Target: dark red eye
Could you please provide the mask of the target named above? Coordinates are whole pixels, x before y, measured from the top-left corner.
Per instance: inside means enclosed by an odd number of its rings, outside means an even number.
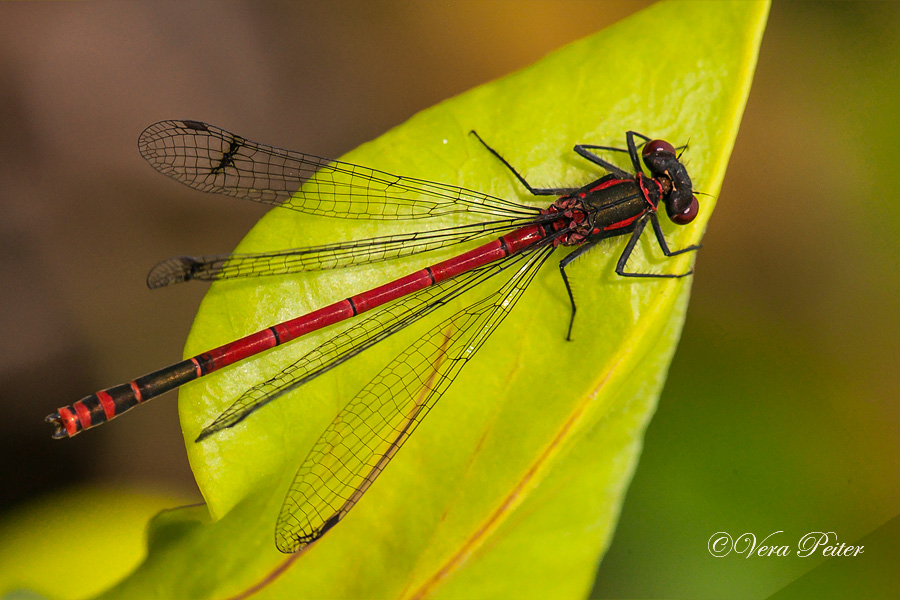
[[[664,153],[668,154],[675,155],[675,149],[669,142],[662,140],[652,140],[645,145],[642,151],[642,156],[646,156],[650,154]]]
[[[694,220],[699,211],[699,203],[696,197],[692,196],[692,201],[686,210],[679,214],[673,215],[669,215],[671,220],[675,223],[681,225],[687,224]]]

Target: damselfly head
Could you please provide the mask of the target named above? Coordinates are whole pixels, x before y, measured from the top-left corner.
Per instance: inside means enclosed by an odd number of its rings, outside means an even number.
[[[680,225],[684,225],[693,221],[699,212],[699,203],[696,196],[691,195],[691,202],[685,210],[679,213],[673,209],[672,197],[670,194],[665,203],[666,211],[671,221]],[[675,193],[673,189],[673,194]]]
[[[664,140],[660,140],[652,140],[643,146],[642,153],[645,162],[650,168],[650,165],[647,161],[649,157],[660,156],[675,157],[675,148],[671,144]]]
[[[676,150],[672,144],[663,140],[653,140],[644,145],[642,152],[643,161],[652,174],[654,178],[665,177],[671,181],[672,189],[664,199],[667,214],[674,223],[682,225],[692,222],[699,211],[699,203],[692,191],[692,183],[686,169],[676,155]]]

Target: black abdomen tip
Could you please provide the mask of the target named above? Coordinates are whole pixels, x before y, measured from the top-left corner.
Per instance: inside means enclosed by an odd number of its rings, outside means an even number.
[[[51,424],[55,428],[51,434],[54,439],[61,439],[69,437],[69,435],[66,429],[61,416],[58,412],[57,412],[45,417],[45,421]]]

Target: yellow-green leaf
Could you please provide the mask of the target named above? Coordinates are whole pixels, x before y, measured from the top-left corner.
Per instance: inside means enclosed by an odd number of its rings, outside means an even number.
[[[151,494],[119,489],[76,488],[42,498],[5,514],[0,522],[0,598],[38,598],[21,590],[28,589],[56,599],[84,598],[99,593],[127,575],[140,564],[145,553],[145,533],[148,519],[159,511],[185,500],[165,493]]]
[[[200,523],[196,514],[171,513],[157,523],[148,561],[109,596],[128,597],[150,590],[159,597],[225,597],[257,590],[256,597],[555,598],[584,596],[612,530],[682,326],[691,280],[625,280],[612,272],[625,240],[606,241],[569,268],[579,307],[572,343],[564,340],[570,309],[557,268],[546,265],[508,318],[457,378],[456,382],[353,511],[300,558],[278,554],[272,541],[275,519],[290,480],[315,441],[346,402],[393,357],[444,316],[411,328],[267,407],[231,429],[194,444],[197,434],[250,386],[273,375],[335,332],[328,329],[206,378],[183,389],[179,404],[191,463],[215,523]],[[622,145],[626,129],[690,146],[683,158],[701,195],[701,216],[686,228],[663,224],[672,248],[699,242],[714,205],[749,89],[768,6],[765,2],[666,3],[653,7],[551,55],[527,69],[444,102],[347,155],[344,160],[396,173],[465,187],[540,206],[468,132],[475,129],[537,187],[578,186],[602,175],[599,170],[571,152],[574,143]],[[215,284],[203,302],[185,352],[189,356],[452,256],[453,250],[342,271]],[[250,252],[365,238],[410,229],[409,223],[328,220],[275,209],[259,222],[237,249]],[[648,235],[632,258],[631,267],[647,271],[681,272],[691,267],[692,255],[665,260]],[[445,317],[477,294],[446,308]]]

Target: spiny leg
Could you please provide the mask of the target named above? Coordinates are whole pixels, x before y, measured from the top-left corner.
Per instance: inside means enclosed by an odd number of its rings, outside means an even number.
[[[677,274],[643,273],[624,271],[627,263],[648,221],[652,222],[657,233],[658,240],[660,239],[664,240],[661,229],[654,213],[650,213],[636,222],[635,228],[619,259],[615,270],[617,274],[623,277],[656,278],[680,278],[688,276],[694,273],[692,269],[685,273]],[[666,256],[670,256],[691,250],[696,250],[699,246],[693,246],[674,252],[669,251],[667,243],[663,248],[663,250]],[[659,245],[663,246],[664,241]]]
[[[567,332],[566,340],[571,342],[571,335],[574,323],[574,320],[577,309],[572,290],[565,269],[570,263],[593,248],[593,247],[602,240],[599,239],[587,242],[565,257],[560,261],[559,266],[560,271],[570,301],[571,309],[570,320]]]
[[[619,167],[607,161],[590,151],[591,150],[603,150],[627,153],[627,150],[613,147],[595,145],[579,144],[574,147],[575,152],[584,158],[593,163],[598,165],[604,169],[620,178],[630,178],[633,176]]]
[[[626,132],[626,138],[629,134],[633,137],[639,137],[645,141],[637,145],[638,148],[651,141],[651,138],[639,132],[633,131]]]
[[[631,175],[620,168],[612,164],[593,153],[589,150],[601,150],[624,153],[628,154],[636,173],[642,171],[640,160],[636,150],[651,140],[648,136],[630,130],[626,134],[626,141],[628,148],[624,149],[610,146],[580,144],[575,146],[575,151],[580,155],[588,160],[597,164],[621,177],[630,177]],[[645,141],[640,144],[635,144],[634,137],[639,137]]]
[[[474,135],[481,143],[484,147],[503,163],[507,168],[522,184],[532,195],[547,195],[562,196],[567,195],[577,190],[578,188],[533,188],[522,175],[505,159],[495,150],[490,146],[479,136],[475,130],[471,130],[470,134]]]
[[[669,249],[667,241],[663,232],[656,213],[652,213],[649,217],[653,227],[655,235],[661,249],[666,256],[670,257],[685,253],[687,252],[699,250],[702,246],[701,244],[694,244],[678,250],[673,251]]]
[[[636,173],[642,171],[637,151],[652,139],[638,132],[630,131],[626,132],[626,138],[629,148],[621,148],[608,146],[581,144],[575,146],[575,151],[580,155],[590,161],[622,177],[628,177],[632,175],[626,172],[598,156],[589,150],[599,150],[624,153],[629,155]],[[680,151],[679,156],[688,148],[687,144],[675,148]],[[636,137],[640,138],[645,141],[639,143],[635,143],[634,138]]]

